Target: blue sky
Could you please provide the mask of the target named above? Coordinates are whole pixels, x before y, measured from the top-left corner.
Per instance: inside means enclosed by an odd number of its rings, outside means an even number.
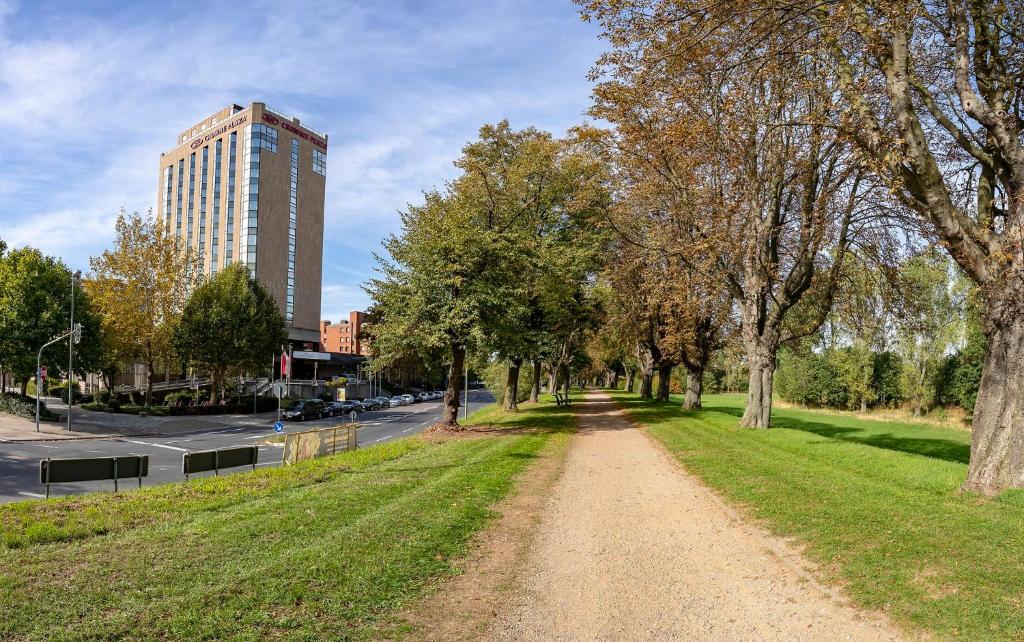
[[[585,75],[603,47],[595,25],[583,23],[570,0],[407,1],[249,2],[0,1],[0,226],[0,237],[13,246],[33,245],[77,268],[88,268],[88,258],[112,244],[113,223],[120,209],[145,211],[155,206],[159,152],[172,148],[177,132],[228,104],[261,101],[329,134],[322,317],[334,320],[369,303],[360,286],[373,272],[373,254],[388,231],[397,231],[399,210],[454,174],[452,162],[482,124],[508,118],[514,127],[533,125],[559,134],[584,119],[591,89]]]

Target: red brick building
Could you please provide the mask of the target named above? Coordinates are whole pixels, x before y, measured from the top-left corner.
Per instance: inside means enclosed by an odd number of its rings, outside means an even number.
[[[351,311],[348,320],[342,320],[333,325],[329,320],[323,320],[320,325],[321,349],[326,352],[368,355],[367,347],[362,344],[359,335],[365,316],[365,312],[357,311]]]

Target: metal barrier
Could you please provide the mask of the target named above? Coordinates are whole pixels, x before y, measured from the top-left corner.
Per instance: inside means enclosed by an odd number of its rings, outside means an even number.
[[[142,477],[148,476],[149,455],[131,455],[125,456],[99,458],[57,459],[48,458],[40,461],[40,483],[46,485],[46,498],[50,493],[50,483],[69,483],[73,482],[113,480],[115,493],[118,489],[118,479],[131,478],[138,478],[138,485],[141,489]]]
[[[221,449],[208,451],[186,452],[183,456],[183,473],[187,481],[190,474],[212,471],[219,475],[220,469],[242,466],[250,466],[255,470],[258,457],[258,446],[244,446],[235,448]]]
[[[290,433],[286,435],[283,457],[283,464],[293,464],[299,461],[356,449],[358,424],[349,424],[324,429]]]

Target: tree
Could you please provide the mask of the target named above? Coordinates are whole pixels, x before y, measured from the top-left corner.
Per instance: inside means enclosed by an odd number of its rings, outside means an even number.
[[[670,205],[654,211],[673,232],[674,243],[665,250],[729,289],[738,306],[749,374],[748,399],[742,425],[769,428],[776,355],[781,344],[814,332],[823,322],[832,301],[833,285],[862,218],[863,172],[843,141],[832,130],[835,90],[817,62],[781,45],[789,33],[770,33],[758,42],[759,51],[771,50],[772,56],[749,56],[749,35],[757,26],[758,16],[735,10],[734,4],[651,0],[629,3],[583,0],[587,17],[599,19],[614,50],[602,57],[593,75],[600,78],[592,114],[616,125],[616,140],[632,183]],[[814,301],[814,310],[795,324],[792,312],[801,301]],[[710,270],[701,264],[709,255],[715,259]]]
[[[1019,54],[1024,30],[1024,5],[1000,0],[945,0],[934,3],[885,1],[870,4],[847,0],[829,3],[796,2],[784,9],[786,22],[801,22],[815,34],[817,49],[828,60],[845,102],[844,131],[880,176],[884,177],[922,231],[942,244],[981,290],[983,328],[989,344],[974,414],[971,456],[965,489],[989,493],[1024,486],[1024,400],[1017,392],[1024,384],[1024,256],[1020,241],[1024,227],[1024,108],[1019,97],[1024,93],[1024,68]]]
[[[272,296],[245,265],[236,263],[225,268],[196,288],[189,297],[182,311],[181,318],[174,328],[173,344],[181,358],[208,372],[212,378],[211,400],[216,398],[228,373],[250,371],[264,367],[287,341],[285,322]]]
[[[951,299],[948,261],[934,252],[929,252],[909,259],[901,269],[900,277],[903,305],[897,320],[899,344],[904,366],[904,392],[914,405],[914,416],[920,416],[935,400],[935,374],[957,331],[956,303]]]
[[[197,265],[190,249],[180,247],[171,233],[150,214],[143,218],[137,212],[129,215],[122,211],[116,220],[114,248],[90,259],[91,274],[85,282],[85,286],[97,308],[110,351],[109,362],[122,363],[138,360],[147,366],[146,406],[151,403],[155,376],[160,367],[167,368],[175,357],[172,337],[189,293],[197,278]]]
[[[62,263],[54,258],[45,256],[38,250],[27,247],[4,252],[0,257],[0,361],[21,383],[22,395],[26,392],[28,380],[34,376],[38,350],[54,337],[68,332],[70,328],[71,271]],[[81,373],[94,366],[102,347],[98,321],[87,294],[75,287],[75,321],[83,325],[83,340],[77,349],[76,372]],[[58,343],[48,349],[49,368],[54,376],[69,376],[66,367],[66,353],[59,347],[65,343]]]

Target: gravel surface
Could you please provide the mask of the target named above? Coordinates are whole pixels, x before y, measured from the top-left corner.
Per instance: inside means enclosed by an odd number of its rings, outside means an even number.
[[[853,609],[840,594],[817,583],[808,572],[810,566],[790,545],[745,521],[616,412],[614,405],[603,393],[589,393],[586,402],[578,405],[580,432],[571,446],[564,470],[542,512],[537,537],[528,558],[520,595],[503,616],[494,634],[501,640],[900,640],[899,632],[880,615]]]

